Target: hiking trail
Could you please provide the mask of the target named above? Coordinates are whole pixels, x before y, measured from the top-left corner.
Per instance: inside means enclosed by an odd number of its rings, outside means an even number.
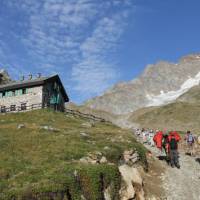
[[[193,157],[186,155],[185,156],[185,151],[182,149],[179,150],[180,158],[179,156],[179,161],[181,168],[179,169],[175,168],[171,168],[165,161],[161,161],[158,159],[159,163],[160,161],[164,167],[165,171],[165,173],[161,175],[161,178],[163,182],[163,188],[165,192],[165,197],[161,198],[164,200],[164,199],[171,200],[200,200],[200,188],[199,190],[200,184],[200,163],[197,162],[196,159],[199,156]],[[145,145],[148,149],[149,148],[155,157],[159,154],[157,150],[154,146],[153,148]]]

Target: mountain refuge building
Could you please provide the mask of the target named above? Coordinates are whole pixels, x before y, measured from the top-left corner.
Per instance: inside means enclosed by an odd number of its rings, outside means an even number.
[[[24,80],[24,76],[20,81],[12,82],[2,85],[0,85],[0,113],[13,112],[17,112],[36,109],[43,108],[51,108],[57,111],[64,111],[65,107],[65,103],[69,101],[69,99],[64,87],[58,75],[55,75],[47,77],[41,77],[41,75],[34,79],[30,74],[28,80]]]

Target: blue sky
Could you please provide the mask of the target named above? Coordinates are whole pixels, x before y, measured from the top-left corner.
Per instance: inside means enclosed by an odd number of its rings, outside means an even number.
[[[104,90],[118,82],[131,80],[140,74],[146,65],[165,60],[172,62],[176,62],[180,57],[188,54],[200,52],[200,11],[200,0],[8,0],[0,0],[0,67],[5,68],[14,79],[19,79],[20,75],[36,74],[39,72],[44,75],[59,74],[72,101],[80,103],[92,97],[102,94]]]

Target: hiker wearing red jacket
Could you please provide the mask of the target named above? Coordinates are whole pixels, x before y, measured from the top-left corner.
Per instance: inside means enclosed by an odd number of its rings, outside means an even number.
[[[153,138],[154,144],[155,142],[156,147],[162,151],[162,144],[163,132],[161,131],[157,131]]]
[[[174,136],[175,138],[178,143],[181,139],[180,135],[175,131],[171,131],[169,134],[169,140],[171,140]]]
[[[169,150],[170,162],[172,167],[177,166],[175,167],[180,168],[178,156],[178,143],[181,139],[180,135],[175,131],[171,131],[169,134],[168,139],[169,143],[168,148],[169,146]]]

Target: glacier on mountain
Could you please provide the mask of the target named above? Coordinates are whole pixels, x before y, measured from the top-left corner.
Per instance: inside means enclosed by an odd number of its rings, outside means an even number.
[[[179,90],[166,92],[161,91],[159,95],[155,95],[147,94],[146,96],[149,102],[146,107],[155,106],[159,106],[167,104],[172,102],[178,98],[180,96],[186,92],[191,88],[197,85],[199,85],[200,81],[200,71],[194,78],[190,78],[185,81],[181,86]]]

